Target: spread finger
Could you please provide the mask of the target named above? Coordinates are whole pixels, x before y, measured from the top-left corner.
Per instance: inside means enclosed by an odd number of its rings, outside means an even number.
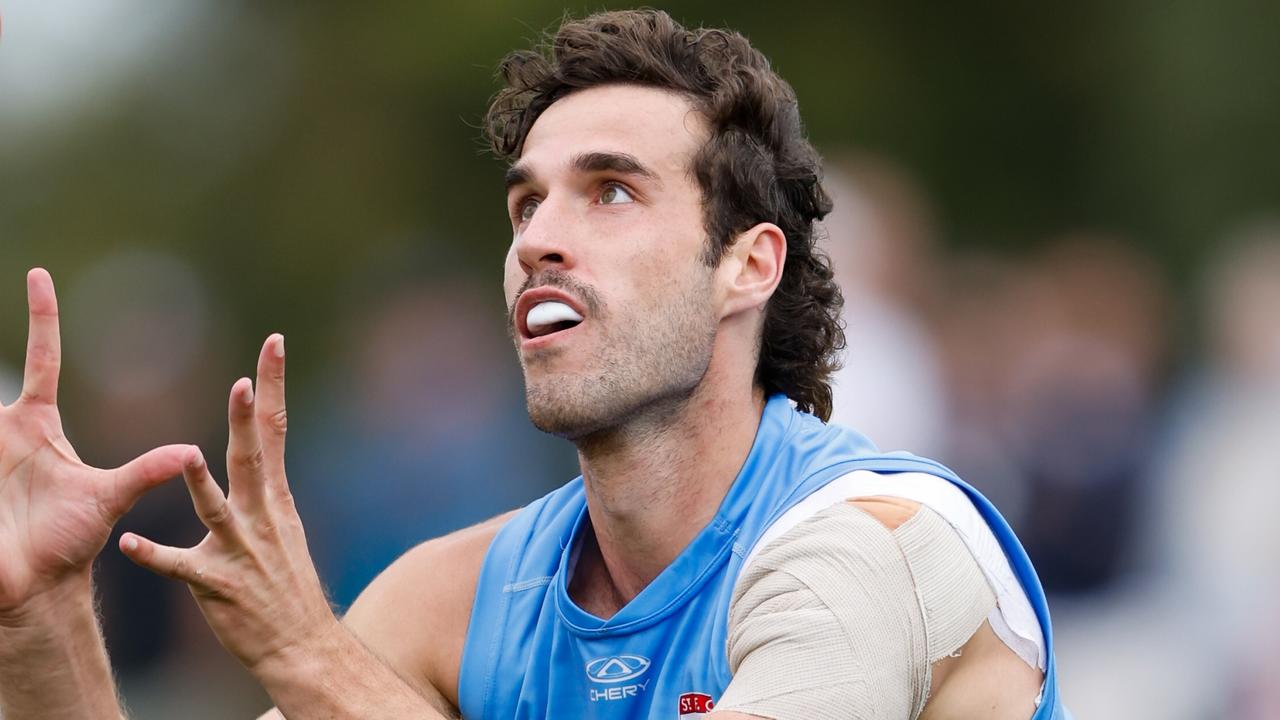
[[[194,550],[174,547],[160,544],[133,533],[125,533],[120,540],[119,547],[128,558],[140,566],[157,574],[194,585],[203,586],[205,582],[203,566],[199,565]]]
[[[61,359],[60,337],[57,302],[51,277],[47,271],[41,268],[34,268],[28,274],[29,333],[21,399],[28,402],[55,404],[57,399],[58,381]]]
[[[230,496],[235,500],[238,506],[252,509],[261,507],[264,494],[266,471],[264,454],[254,416],[254,392],[252,382],[247,378],[242,378],[233,385],[230,395],[228,408],[229,438],[227,453],[227,470]]]
[[[183,470],[184,478],[196,512],[201,521],[211,532],[227,541],[234,541],[236,537],[235,526],[232,509],[221,489],[211,474],[202,454],[197,449],[188,458]]]
[[[271,335],[264,343],[258,360],[255,411],[260,439],[265,456],[269,482],[278,480],[283,482],[285,441],[287,426],[287,417],[285,397],[285,352],[283,335],[277,333]]]

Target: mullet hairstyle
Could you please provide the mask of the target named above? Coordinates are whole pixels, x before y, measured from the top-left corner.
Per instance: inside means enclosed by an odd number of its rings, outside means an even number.
[[[827,421],[833,409],[829,376],[839,367],[838,354],[846,343],[839,316],[843,300],[825,253],[816,246],[816,224],[831,210],[831,202],[820,183],[821,159],[805,137],[793,88],[772,70],[768,60],[739,33],[718,29],[686,29],[662,10],[644,9],[598,13],[581,19],[566,19],[540,49],[512,51],[501,63],[498,72],[505,85],[494,98],[483,122],[486,138],[496,155],[510,162],[520,157],[526,136],[541,113],[562,97],[579,90],[611,84],[634,84],[670,90],[687,98],[709,123],[710,137],[693,158],[691,169],[701,189],[705,228],[709,240],[703,260],[715,268],[740,233],[761,222],[773,222],[785,233],[787,250],[782,278],[766,307],[755,378],[766,394],[783,393],[801,409]]]

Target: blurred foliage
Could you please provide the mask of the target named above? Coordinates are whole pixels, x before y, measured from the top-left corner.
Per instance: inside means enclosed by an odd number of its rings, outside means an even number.
[[[548,2],[252,3],[209,3],[197,27],[185,28],[136,71],[104,88],[48,130],[1,128],[0,205],[0,357],[19,360],[24,330],[21,272],[33,264],[46,264],[63,283],[119,246],[163,248],[188,258],[227,305],[237,343],[234,358],[248,367],[259,338],[272,329],[287,329],[294,349],[331,353],[333,318],[386,283],[409,277],[469,276],[492,285],[494,317],[502,312],[498,270],[509,235],[497,162],[484,154],[476,125],[495,86],[493,70],[504,51],[527,45],[566,11]],[[1129,236],[1185,280],[1210,242],[1239,222],[1276,209],[1280,182],[1280,77],[1279,4],[1236,0],[1216,2],[944,3],[720,3],[692,0],[663,5],[686,24],[731,26],[750,36],[797,89],[812,136],[822,149],[857,148],[893,158],[914,172],[937,203],[948,245],[1020,251],[1069,228],[1099,228]]]

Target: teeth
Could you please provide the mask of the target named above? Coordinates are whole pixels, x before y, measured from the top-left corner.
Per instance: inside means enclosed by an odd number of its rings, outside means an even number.
[[[554,301],[547,301],[537,305],[530,310],[527,316],[526,322],[531,333],[536,333],[542,329],[555,324],[565,322],[581,322],[584,318],[565,303]]]

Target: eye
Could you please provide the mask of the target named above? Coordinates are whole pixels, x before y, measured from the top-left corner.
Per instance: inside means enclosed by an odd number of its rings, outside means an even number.
[[[540,203],[540,201],[534,198],[530,198],[521,202],[518,207],[517,216],[519,223],[523,224],[531,221],[536,210]]]
[[[601,205],[628,203],[635,201],[632,195],[621,185],[614,183],[605,185],[600,194],[599,199]]]

